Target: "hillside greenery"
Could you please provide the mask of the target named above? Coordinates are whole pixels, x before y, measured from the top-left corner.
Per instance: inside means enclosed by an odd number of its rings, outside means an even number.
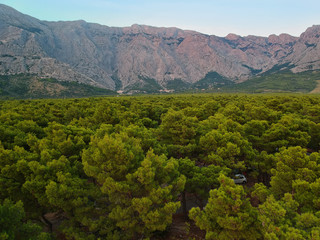
[[[293,73],[289,70],[281,70],[282,65],[243,82],[237,84],[215,72],[209,72],[204,78],[193,84],[185,82],[180,79],[176,79],[167,82],[165,86],[160,86],[155,79],[139,76],[140,81],[126,87],[123,92],[125,94],[135,94],[148,93],[146,94],[162,93],[166,91],[180,93],[210,92],[245,93],[279,93],[284,92],[295,93],[308,93],[319,87],[320,75],[320,71],[309,71],[298,73]],[[15,75],[0,75],[0,99],[25,99],[48,98],[61,98],[84,97],[112,95],[118,94],[113,91],[92,86],[76,82],[59,81],[52,78],[41,78],[35,75],[29,74],[19,74]],[[117,91],[122,87],[121,82],[116,76],[111,77],[115,82]]]
[[[226,86],[235,84],[232,81],[227,78],[220,75],[216,72],[208,72],[205,77],[199,81],[193,84],[192,88],[199,89],[217,89]]]
[[[293,73],[288,70],[283,70],[275,73],[266,74],[266,73],[248,80],[244,82],[224,87],[223,90],[225,92],[243,92],[248,93],[281,92],[294,92],[307,93],[311,91],[317,87],[317,83],[320,79],[320,71],[310,71],[298,73]]]
[[[0,101],[0,239],[167,239],[177,211],[182,213],[204,231],[206,239],[320,239],[320,97],[316,95],[266,95],[224,94],[185,94],[187,95],[101,97],[74,99],[15,100]],[[237,185],[231,180],[235,173],[242,173],[247,176],[248,185]],[[191,199],[197,199],[195,208],[190,206]]]
[[[41,78],[31,74],[18,74],[16,75],[0,75],[0,99],[24,99],[31,98],[29,99],[38,98],[62,98],[83,97],[105,95],[115,95],[116,93],[110,90],[87,85],[85,84],[75,82],[59,81],[55,79],[51,78]]]
[[[272,69],[263,73],[258,73],[254,72],[254,74],[259,74],[241,83],[236,83],[227,78],[220,75],[216,72],[210,72],[202,79],[193,84],[183,81],[180,79],[175,79],[167,82],[165,89],[172,90],[177,93],[206,92],[212,92],[219,93],[223,92],[230,93],[308,93],[316,88],[320,79],[320,71],[307,71],[299,73],[294,73],[289,70],[286,65],[279,65],[281,66],[276,66]],[[137,93],[157,93],[164,88],[155,82],[155,80],[143,77],[140,77],[142,81],[126,88],[124,92]],[[283,68],[287,68],[284,71]]]

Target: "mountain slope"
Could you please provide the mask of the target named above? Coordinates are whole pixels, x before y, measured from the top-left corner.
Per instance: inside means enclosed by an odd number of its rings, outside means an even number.
[[[0,99],[23,99],[46,98],[64,98],[81,97],[98,96],[115,95],[116,93],[111,90],[99,88],[92,86],[75,82],[65,81],[59,81],[55,79],[51,78],[41,78],[37,76],[28,74],[20,74],[16,75],[4,75],[0,76]]]
[[[224,38],[215,36],[211,36],[192,31],[185,31],[175,28],[160,28],[136,25],[124,28],[109,27],[82,21],[64,22],[52,22],[42,21],[23,14],[7,6],[0,4],[0,75],[22,74],[35,74],[41,77],[53,78],[65,81],[73,81],[113,90],[122,90],[127,91],[151,88],[156,91],[174,86],[195,86],[206,87],[211,84],[215,85],[214,79],[223,79],[237,83],[242,82],[281,66],[295,73],[310,70],[320,69],[320,26],[314,26],[310,28],[298,38],[287,34],[273,35],[266,37],[249,36],[245,37],[230,34]],[[216,74],[220,78],[213,78],[205,85],[208,74]]]
[[[259,93],[276,92],[288,92],[313,93],[317,93],[317,91],[314,91],[318,85],[320,78],[320,71],[307,71],[296,73],[294,73],[286,69],[287,70],[282,70],[272,74],[267,74],[255,77],[244,82],[238,84],[234,84],[230,86],[221,87],[220,91],[231,92]]]

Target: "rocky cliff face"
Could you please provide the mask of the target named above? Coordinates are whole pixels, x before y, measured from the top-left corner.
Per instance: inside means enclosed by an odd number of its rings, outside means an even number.
[[[185,31],[175,28],[159,28],[136,25],[124,28],[113,28],[81,21],[67,22],[51,22],[41,21],[20,13],[9,7],[0,4],[0,74],[32,73],[45,77],[53,77],[60,80],[75,81],[114,90],[129,89],[133,86],[143,86],[147,79],[154,81],[161,88],[166,88],[167,84],[175,80],[181,80],[187,83],[194,83],[202,79],[210,72],[215,72],[235,82],[245,81],[251,77],[265,72],[271,69],[285,67],[290,68],[293,72],[320,69],[320,26],[312,26],[298,38],[286,34],[272,35],[267,38],[254,36],[243,37],[231,34],[224,38],[215,36],[211,36],[191,31]]]

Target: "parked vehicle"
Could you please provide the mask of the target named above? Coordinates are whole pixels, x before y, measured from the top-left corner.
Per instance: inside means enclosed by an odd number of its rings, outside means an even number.
[[[233,178],[234,182],[237,184],[243,184],[247,183],[247,181],[246,177],[242,174],[236,174]]]

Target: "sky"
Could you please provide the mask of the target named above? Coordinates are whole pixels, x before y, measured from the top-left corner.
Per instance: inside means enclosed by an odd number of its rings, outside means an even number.
[[[230,33],[237,34],[243,36],[251,35],[262,36],[268,36],[273,34],[287,33],[297,37],[309,27],[320,24],[320,0],[79,0],[0,0],[0,3],[8,5],[25,14],[30,15],[41,20],[56,21],[84,20],[88,22],[98,23],[103,25],[119,27],[130,26],[134,24],[141,24],[159,27],[177,27],[186,30],[194,30],[206,34],[214,35],[223,37]]]

